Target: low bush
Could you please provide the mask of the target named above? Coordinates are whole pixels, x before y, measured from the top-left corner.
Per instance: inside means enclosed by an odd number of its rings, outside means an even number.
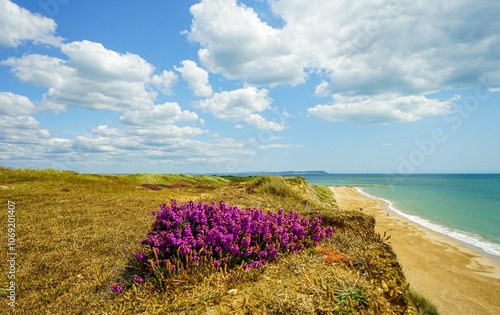
[[[146,266],[143,270],[147,270],[146,274],[134,276],[134,282],[140,283],[149,278],[154,278],[163,280],[183,271],[209,267],[213,269],[241,267],[248,269],[262,267],[266,262],[276,260],[284,253],[296,252],[318,244],[322,239],[331,237],[335,227],[322,227],[322,215],[312,218],[302,217],[297,213],[291,211],[287,213],[281,208],[277,213],[270,211],[266,213],[259,209],[250,208],[243,210],[235,206],[228,206],[225,202],[213,203],[195,203],[191,201],[187,203],[179,204],[173,199],[170,206],[162,203],[160,212],[152,211],[156,218],[142,245],[147,246],[144,251],[136,253],[136,257]],[[116,283],[113,288],[114,292],[121,291],[116,289]]]

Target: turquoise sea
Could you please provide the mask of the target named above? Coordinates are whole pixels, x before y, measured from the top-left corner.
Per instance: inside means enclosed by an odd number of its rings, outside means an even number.
[[[341,174],[337,175],[304,175],[309,183],[319,185],[347,185],[358,186],[362,192],[372,197],[384,200],[390,210],[419,224],[460,241],[500,260],[500,174],[415,174],[411,175],[383,174]]]

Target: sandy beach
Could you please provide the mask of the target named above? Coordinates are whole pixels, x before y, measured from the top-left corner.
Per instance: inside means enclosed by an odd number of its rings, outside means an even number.
[[[367,197],[361,194],[353,187],[331,187],[340,209],[359,211],[374,216],[376,220],[376,231],[381,234],[385,232],[392,237],[388,240],[398,257],[411,288],[423,295],[436,305],[441,314],[500,314],[500,263],[451,238],[428,229],[388,211],[383,201]]]

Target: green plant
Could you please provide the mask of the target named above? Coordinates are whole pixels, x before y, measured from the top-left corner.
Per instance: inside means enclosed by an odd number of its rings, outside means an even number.
[[[417,309],[419,315],[438,315],[439,313],[435,305],[423,296],[413,290],[410,290],[410,298],[414,305]]]
[[[335,305],[334,309],[345,311],[350,310],[356,309],[360,307],[365,307],[370,305],[363,293],[363,287],[359,286],[349,287],[344,284],[342,288],[334,290],[335,298]]]

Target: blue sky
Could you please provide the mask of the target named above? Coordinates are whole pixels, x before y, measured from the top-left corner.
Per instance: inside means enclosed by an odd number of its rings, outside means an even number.
[[[268,0],[138,1],[54,0],[22,1],[0,0],[0,166],[67,169],[83,172],[130,173],[143,172],[186,173],[305,170],[321,170],[338,173],[500,172],[500,35],[500,2],[463,0],[439,3],[430,0],[414,1],[332,1]]]

